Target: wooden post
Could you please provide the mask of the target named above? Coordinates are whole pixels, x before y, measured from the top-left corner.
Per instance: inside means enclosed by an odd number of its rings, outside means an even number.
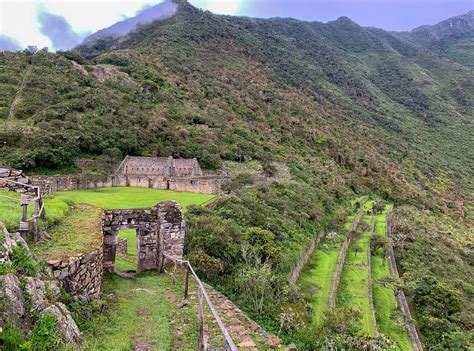
[[[198,340],[197,351],[202,351],[205,349],[204,344],[204,321],[203,300],[203,293],[201,289],[199,287],[198,292]]]
[[[174,260],[173,276],[173,285],[175,285],[176,281],[176,274],[177,266],[177,262],[178,261]]]
[[[27,239],[28,231],[27,212],[27,208],[29,203],[28,199],[28,195],[21,195],[22,216],[20,223],[20,227],[19,230],[20,234],[25,240]]]
[[[39,200],[37,197],[35,201],[34,200],[34,205],[33,224],[33,240],[36,242],[39,238],[39,229],[38,224],[39,210],[39,206],[38,204]]]
[[[189,284],[189,280],[190,270],[188,264],[186,264],[186,268],[185,283],[184,299],[186,299],[188,298]]]

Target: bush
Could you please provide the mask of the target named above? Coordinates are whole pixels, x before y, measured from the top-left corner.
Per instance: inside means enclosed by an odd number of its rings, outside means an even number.
[[[35,275],[38,270],[40,269],[40,265],[29,255],[24,247],[20,246],[12,247],[12,251],[10,254],[10,258],[12,262],[12,267],[17,273],[26,275],[31,276]]]
[[[3,329],[0,333],[0,349],[7,351],[28,350],[28,343],[26,343],[26,339],[24,334],[21,330],[14,327],[8,324],[3,327]]]
[[[58,323],[56,317],[50,313],[41,314],[35,324],[32,333],[31,340],[34,350],[42,350],[46,351],[53,350],[57,350],[63,343],[58,331]]]

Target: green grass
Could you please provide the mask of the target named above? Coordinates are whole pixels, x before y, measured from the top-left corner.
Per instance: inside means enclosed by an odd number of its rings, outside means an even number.
[[[102,242],[102,233],[100,221],[100,217],[102,210],[95,207],[84,205],[78,205],[73,208],[58,224],[48,229],[52,239],[40,245],[32,246],[32,251],[44,260],[53,259],[63,259],[81,253],[87,253],[101,246]]]
[[[358,310],[361,312],[360,327],[360,334],[367,335],[373,336],[375,333],[371,317],[370,304],[368,296],[369,292],[368,279],[368,267],[356,267],[345,265],[342,274],[341,283],[338,294],[337,305],[350,307]]]
[[[121,278],[114,274],[105,275],[103,283],[103,296],[107,297],[107,305],[110,311],[105,315],[99,315],[90,325],[84,336],[84,341],[81,350],[98,350],[117,351],[137,349],[162,350],[171,350],[173,345],[171,328],[176,328],[170,324],[176,309],[169,295],[181,293],[182,287],[178,284],[173,286],[171,277],[164,274],[148,273],[138,274],[134,279],[127,279]],[[186,325],[177,325],[191,339],[197,340],[195,318],[190,318],[190,322]],[[195,313],[190,310],[190,317]]]
[[[143,188],[121,187],[116,187],[112,188],[105,188],[60,192],[54,194],[54,198],[63,197],[75,203],[85,203],[105,209],[124,208],[140,208],[151,207],[162,201],[174,200],[180,204],[184,211],[190,204],[203,204],[213,199],[216,195],[201,194],[185,192],[179,192],[167,190]]]
[[[334,269],[338,258],[338,251],[324,251],[318,248],[316,252],[313,255],[299,279],[298,283],[306,298],[310,301],[313,312],[313,322],[317,325],[322,321],[327,308],[328,301]]]
[[[115,266],[118,270],[123,271],[136,271],[137,267],[137,260],[136,253],[137,255],[136,242],[137,244],[136,237],[136,229],[126,229],[124,230],[120,230],[118,234],[119,238],[123,238],[127,239],[127,252],[128,254],[125,258],[118,254],[116,256]]]

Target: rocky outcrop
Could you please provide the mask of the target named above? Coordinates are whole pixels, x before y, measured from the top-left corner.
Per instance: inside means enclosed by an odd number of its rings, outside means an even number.
[[[0,327],[3,327],[6,323],[10,324],[17,328],[25,329],[28,325],[30,321],[25,318],[25,301],[18,277],[12,273],[0,276]]]
[[[2,234],[0,244],[0,264],[5,268],[9,268],[12,272],[0,276],[0,329],[8,324],[28,332],[32,326],[32,320],[30,316],[34,314],[39,315],[50,313],[56,317],[58,331],[61,336],[67,343],[76,344],[80,339],[80,332],[78,327],[67,308],[64,304],[59,301],[60,297],[60,290],[57,282],[48,278],[37,272],[32,276],[27,276],[16,273],[17,269],[12,263],[11,257],[13,248],[19,246],[23,247],[27,255],[31,255],[27,244],[17,233],[13,234],[9,233],[0,222],[0,234]]]
[[[80,332],[78,327],[76,323],[69,312],[66,306],[62,303],[58,302],[58,303],[48,306],[42,313],[49,313],[53,314],[56,318],[58,322],[58,331],[62,338],[67,342],[71,344],[76,344],[80,339]]]

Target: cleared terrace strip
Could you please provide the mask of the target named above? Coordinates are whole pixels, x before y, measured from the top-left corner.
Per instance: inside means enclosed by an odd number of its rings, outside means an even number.
[[[337,306],[343,305],[361,311],[361,316],[360,320],[362,327],[360,332],[364,335],[368,335],[372,336],[377,335],[377,328],[371,290],[371,280],[370,261],[369,257],[370,253],[370,238],[372,235],[375,222],[372,216],[366,215],[361,219],[368,224],[370,223],[370,229],[364,232],[360,238],[355,241],[353,236],[346,257],[341,279],[341,283],[337,293]],[[370,202],[367,207],[363,207],[363,211],[370,210],[374,202]]]
[[[397,288],[396,296],[398,305],[401,309],[403,314],[404,314],[406,323],[412,344],[414,350],[421,351],[423,350],[423,346],[415,326],[406,298],[405,294],[401,288]],[[391,274],[398,278],[399,278],[399,274],[394,253],[393,246],[389,245],[388,249],[389,253],[389,261]],[[393,214],[393,205],[389,211],[387,218],[386,234],[389,240],[391,237],[391,229]]]
[[[371,315],[373,326],[375,336],[379,336],[374,302],[373,286],[372,285],[373,283],[372,270],[371,251],[370,240],[368,246],[367,258],[368,264],[368,283],[369,299]],[[370,232],[372,236],[374,234],[376,219],[375,217],[372,217],[371,228]]]
[[[338,287],[340,283],[341,275],[344,265],[346,255],[351,239],[352,232],[356,229],[364,213],[363,209],[360,209],[357,214],[352,223],[341,247],[333,274],[328,300],[328,304],[327,306],[328,310],[332,310],[335,306]]]
[[[374,253],[371,257],[372,285],[374,306],[376,319],[379,332],[391,338],[396,344],[396,349],[401,350],[413,350],[412,345],[404,319],[402,312],[397,307],[397,303],[394,288],[389,282],[391,276],[388,260],[382,255]],[[383,212],[375,215],[376,220],[374,234],[380,236],[385,236],[386,230],[386,218],[391,205],[387,204]]]
[[[292,271],[290,275],[289,282],[290,285],[294,286],[304,268],[311,257],[313,255],[314,251],[324,237],[325,233],[323,229],[318,235],[318,236],[312,239],[310,246],[306,250]]]

